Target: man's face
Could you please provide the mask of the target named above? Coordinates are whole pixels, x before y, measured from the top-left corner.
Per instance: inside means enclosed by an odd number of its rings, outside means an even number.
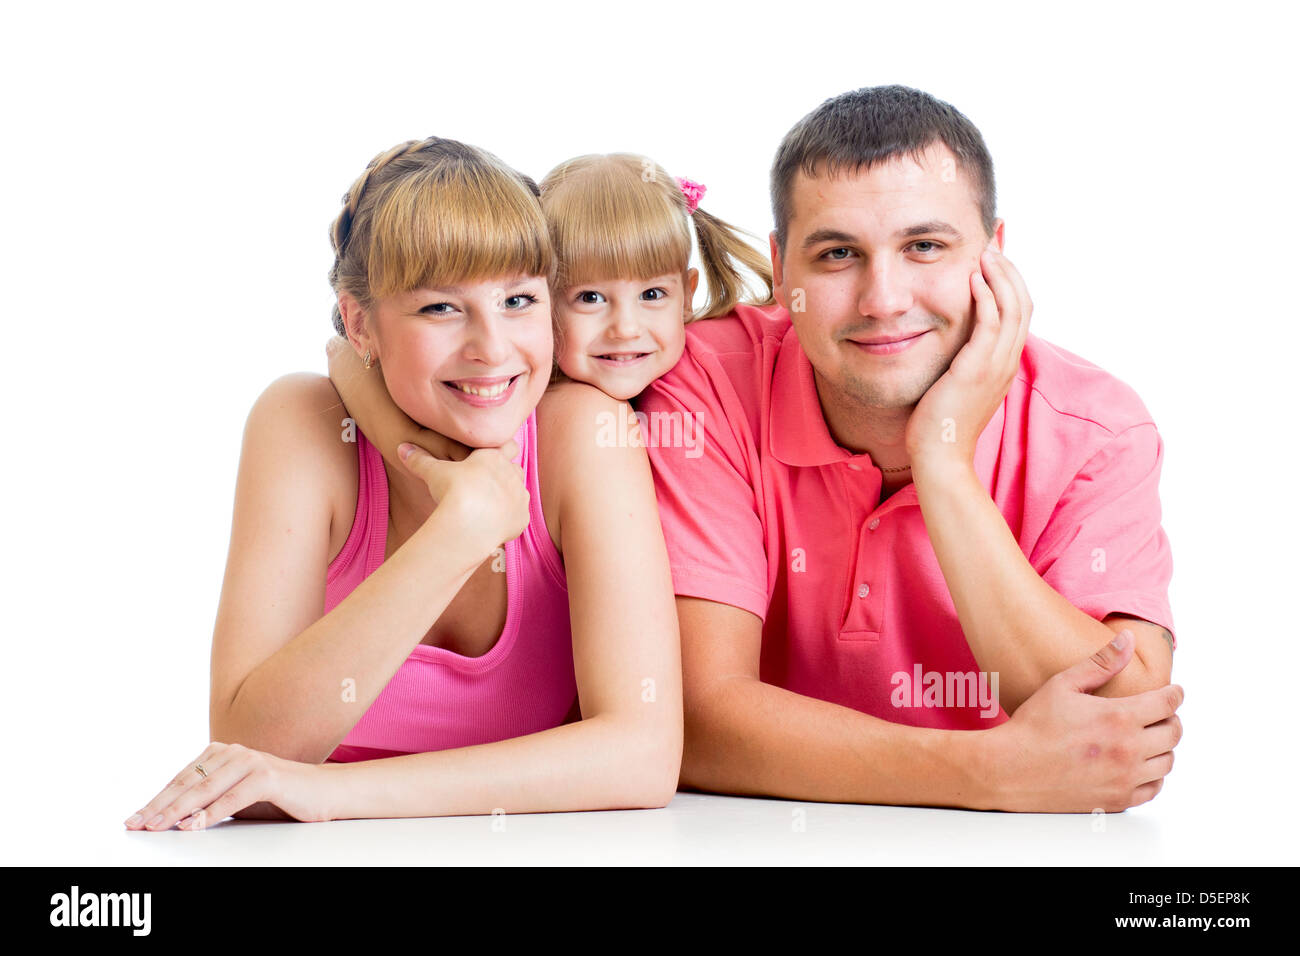
[[[783,256],[773,233],[771,240],[777,300],[789,311],[798,339],[815,371],[822,405],[827,410],[910,409],[943,373],[970,336],[974,306],[969,279],[989,238],[984,232],[972,184],[942,142],[928,147],[919,164],[909,156],[894,158],[867,171],[809,178],[800,169],[792,185],[792,213]],[[994,239],[1001,247],[1002,221],[997,220]]]

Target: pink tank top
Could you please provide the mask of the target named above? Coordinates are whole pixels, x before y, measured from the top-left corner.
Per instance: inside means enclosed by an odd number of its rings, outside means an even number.
[[[522,535],[504,545],[504,567],[507,578],[508,608],[504,629],[496,643],[481,658],[466,657],[440,647],[418,644],[328,760],[346,762],[462,747],[526,735],[563,724],[576,697],[566,580],[561,558],[549,536],[542,511],[536,460],[536,424],[534,411],[515,434],[530,501],[530,521]],[[328,568],[324,613],[328,613],[384,561],[388,516],[388,483],[381,454],[357,429],[359,467],[357,503],[353,525],[344,547]]]

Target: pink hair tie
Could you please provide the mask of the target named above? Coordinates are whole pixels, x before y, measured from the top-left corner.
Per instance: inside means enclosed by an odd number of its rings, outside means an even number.
[[[688,213],[693,214],[698,207],[700,200],[706,192],[706,187],[702,184],[683,177],[675,177],[687,201]]]

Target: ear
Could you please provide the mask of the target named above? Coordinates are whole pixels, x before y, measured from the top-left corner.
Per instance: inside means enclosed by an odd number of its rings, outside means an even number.
[[[689,319],[693,314],[694,309],[693,304],[696,291],[698,286],[699,272],[697,268],[690,268],[687,273],[687,289],[684,296],[684,300],[683,314],[685,319]]]
[[[349,341],[360,356],[367,351],[377,352],[366,311],[355,297],[347,292],[341,290],[338,294],[338,306]]]
[[[991,241],[999,252],[1005,251],[1005,223],[1003,219],[999,218],[995,220],[995,225]]]
[[[773,296],[778,303],[788,311],[787,294],[784,286],[782,258],[776,231],[774,230],[769,233],[770,252],[773,272]]]

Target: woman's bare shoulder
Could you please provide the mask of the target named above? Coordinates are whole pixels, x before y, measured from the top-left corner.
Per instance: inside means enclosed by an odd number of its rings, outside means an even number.
[[[262,477],[266,480],[291,482],[296,494],[315,499],[319,507],[328,508],[332,529],[345,520],[349,527],[354,510],[358,479],[356,433],[340,397],[327,375],[297,371],[277,378],[262,391],[249,413],[244,435],[244,454],[251,457],[258,467],[275,471]]]

